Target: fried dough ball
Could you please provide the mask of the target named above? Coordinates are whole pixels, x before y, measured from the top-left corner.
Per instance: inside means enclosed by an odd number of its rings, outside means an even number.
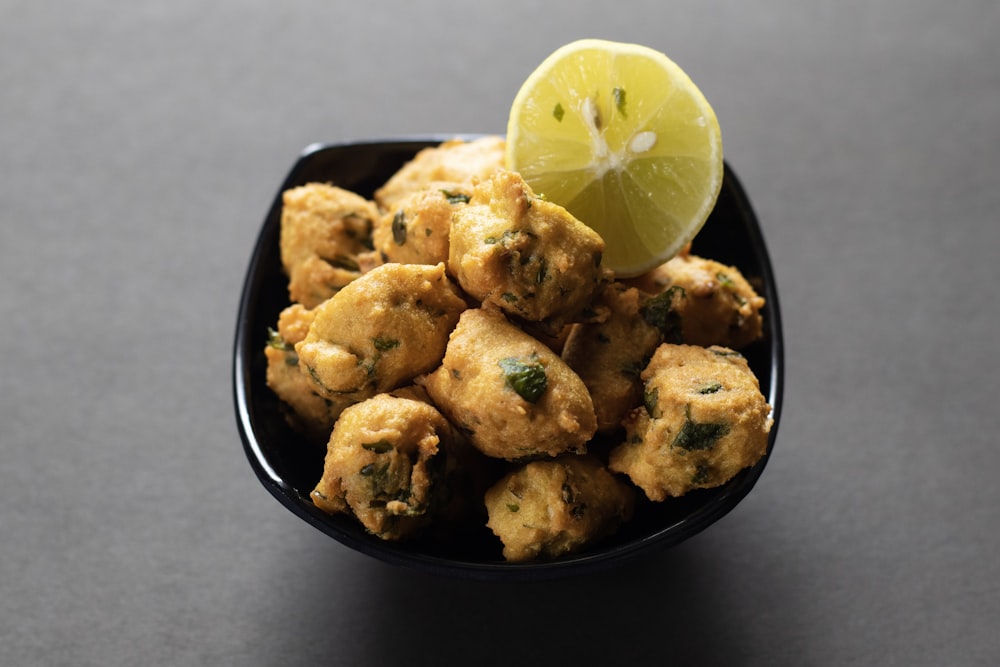
[[[556,455],[566,452],[583,453],[596,430],[596,420],[592,400],[582,380],[548,347],[507,321],[502,313],[494,309],[480,308],[465,311],[451,335],[442,364],[436,371],[417,381],[426,388],[434,403],[469,439],[472,445],[488,456],[510,460]]]
[[[289,278],[289,298],[309,308],[314,308],[360,275],[358,256],[367,251],[372,225],[378,217],[378,210],[373,203],[354,193],[328,184],[311,183],[283,191],[280,233],[280,250],[283,267]]]
[[[431,183],[440,181],[461,183],[488,176],[495,170],[503,167],[505,163],[505,140],[498,136],[486,136],[469,141],[453,139],[436,146],[424,149],[417,153],[414,158],[397,171],[374,195],[375,200],[382,210],[388,210],[397,202],[410,193],[425,189]]]
[[[280,313],[276,330],[271,331],[267,345],[264,351],[267,360],[266,377],[267,385],[289,409],[285,418],[293,428],[311,440],[326,441],[339,414],[349,403],[345,401],[337,401],[317,394],[310,379],[301,372],[298,357],[293,346],[305,338],[315,313],[298,304],[292,304]]]
[[[613,476],[594,456],[564,455],[552,460],[531,462],[505,476],[486,492],[485,499],[489,518],[487,525],[503,543],[503,555],[507,561],[523,561],[544,558],[553,558],[579,551],[584,547],[615,532],[621,523],[630,519],[634,508],[635,493],[629,485]]]
[[[716,487],[728,481],[742,469],[753,465],[765,454],[771,425],[770,408],[760,390],[758,381],[742,355],[728,348],[664,344],[656,350],[643,374],[645,407],[632,411],[626,421],[626,441],[610,452],[609,469],[624,473],[653,501],[680,496],[694,489]]]
[[[677,333],[676,340],[669,341],[703,346],[718,345],[739,349],[759,338],[762,333],[762,317],[760,312],[765,303],[737,268],[687,253],[676,256],[650,272],[628,282],[646,292],[668,301],[676,317]]]
[[[590,302],[607,274],[600,264],[605,243],[598,234],[575,218],[562,207],[537,197],[517,173],[501,170],[476,184],[469,204],[454,213],[451,230],[448,269],[465,291],[480,301],[492,303],[507,313],[527,321],[544,324],[550,333],[558,332],[564,324],[573,321]]]
[[[607,433],[618,429],[627,413],[642,404],[643,386],[639,376],[662,339],[659,330],[646,322],[641,313],[642,297],[638,289],[615,282],[602,288],[596,303],[608,313],[603,321],[573,324],[562,352],[562,358],[581,378],[591,394],[596,412],[598,432]]]
[[[329,513],[352,513],[368,531],[385,540],[396,540],[411,536],[427,527],[441,503],[450,448],[455,446],[455,434],[451,426],[433,406],[402,391],[399,395],[380,394],[345,409],[330,436],[322,478],[311,494],[314,505]]]
[[[448,257],[450,226],[453,212],[468,203],[472,190],[471,185],[446,182],[431,183],[424,189],[408,194],[395,203],[376,223],[373,230],[374,247],[383,262],[434,264],[447,261]]]
[[[444,265],[384,264],[359,277],[317,308],[306,338],[295,345],[300,364],[319,395],[336,400],[358,401],[409,383],[415,376],[430,371],[440,363],[451,331],[467,304],[446,275]]]

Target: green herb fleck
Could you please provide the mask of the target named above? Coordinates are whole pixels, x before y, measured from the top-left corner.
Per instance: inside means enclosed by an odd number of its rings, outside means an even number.
[[[489,236],[489,237],[484,238],[483,243],[487,245],[492,245],[497,243],[497,239],[493,236]]]
[[[713,394],[717,392],[722,389],[722,384],[718,382],[713,381],[698,390],[698,394]]]
[[[516,503],[507,503],[507,507],[509,511],[514,513],[518,512],[520,508],[518,504]]]
[[[728,433],[729,425],[722,423],[697,423],[691,420],[689,413],[683,426],[671,445],[689,451],[698,451],[711,449],[717,440]]]
[[[512,357],[501,359],[498,364],[504,372],[505,384],[528,402],[536,403],[547,388],[547,378],[545,368],[537,359],[537,355],[533,355],[528,361]]]
[[[339,254],[329,258],[324,258],[326,262],[333,266],[333,267],[355,272],[360,271],[360,267],[357,261],[348,255]]]
[[[661,410],[658,405],[658,388],[654,387],[654,388],[645,390],[643,397],[645,409],[651,418],[658,418],[662,416]]]
[[[279,332],[274,329],[269,327],[268,330],[267,346],[285,352],[295,349],[283,339]]]
[[[659,331],[663,335],[665,342],[677,344],[682,343],[681,316],[678,310],[680,300],[686,297],[685,288],[675,285],[645,302],[640,310],[644,320]]]
[[[391,225],[393,239],[396,244],[401,246],[405,245],[407,237],[406,222],[404,210],[400,209],[394,216]]]
[[[538,267],[536,277],[536,284],[542,284],[545,280],[547,276],[547,263],[544,258],[540,258],[538,262]]]
[[[458,193],[445,190],[441,190],[449,203],[454,205],[461,203],[466,204],[470,202],[470,197],[463,193]]]
[[[510,292],[505,292],[501,294],[501,298],[505,301],[509,303],[515,303],[518,299],[517,295]]]
[[[638,378],[647,365],[647,362],[640,360],[636,360],[623,363],[620,367],[621,373],[627,376]]]
[[[375,471],[375,466],[372,462],[362,467],[359,472],[363,476],[372,476]]]
[[[616,87],[612,90],[614,103],[617,109],[622,116],[627,118],[626,105],[626,93],[624,89],[619,87]]]
[[[691,484],[696,485],[703,485],[709,481],[710,468],[706,464],[702,463],[696,467],[696,470],[691,479]]]
[[[366,450],[371,451],[377,454],[382,454],[391,451],[393,448],[392,444],[388,441],[383,439],[372,443],[363,443],[362,448]]]
[[[564,116],[565,112],[564,108],[561,104],[557,102],[553,110],[553,117],[558,121],[556,122],[561,122]]]
[[[372,339],[372,341],[375,348],[380,351],[387,351],[396,348],[400,346],[400,341],[396,339],[378,336]]]

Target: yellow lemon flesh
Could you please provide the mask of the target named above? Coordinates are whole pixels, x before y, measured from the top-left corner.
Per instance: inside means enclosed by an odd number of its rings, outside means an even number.
[[[507,168],[519,172],[536,193],[566,208],[578,219],[598,232],[605,240],[604,264],[620,277],[635,276],[666,261],[696,236],[711,212],[721,188],[724,173],[721,133],[716,115],[700,90],[680,67],[662,53],[640,45],[585,39],[567,44],[545,59],[523,84],[513,102],[508,121],[506,156]]]

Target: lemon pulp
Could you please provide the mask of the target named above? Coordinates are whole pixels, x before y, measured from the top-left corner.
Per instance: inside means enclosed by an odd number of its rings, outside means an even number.
[[[560,205],[600,234],[607,243],[603,262],[619,276],[637,275],[669,259],[696,235],[712,211],[723,180],[722,136],[716,115],[700,90],[680,67],[662,53],[639,45],[588,39],[569,43],[545,59],[523,84],[513,102],[508,122],[506,156],[508,168],[518,171],[535,192]]]

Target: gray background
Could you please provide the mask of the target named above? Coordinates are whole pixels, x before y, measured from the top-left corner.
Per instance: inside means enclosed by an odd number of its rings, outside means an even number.
[[[0,663],[7,665],[364,665],[413,664],[988,665],[1000,661],[1000,456],[997,449],[998,209],[1000,205],[1000,10],[993,0],[768,2],[458,2],[145,2],[0,0]],[[353,553],[292,516],[258,484],[241,450],[230,395],[231,348],[239,290],[255,236],[279,184],[301,149],[310,143],[438,132],[503,132],[510,101],[525,76],[555,47],[584,35],[639,42],[667,52],[691,74],[719,113],[727,153],[761,219],[778,278],[787,342],[787,393],[774,458],[752,494],[727,518],[683,545],[618,572],[538,585],[496,586],[417,575]]]

